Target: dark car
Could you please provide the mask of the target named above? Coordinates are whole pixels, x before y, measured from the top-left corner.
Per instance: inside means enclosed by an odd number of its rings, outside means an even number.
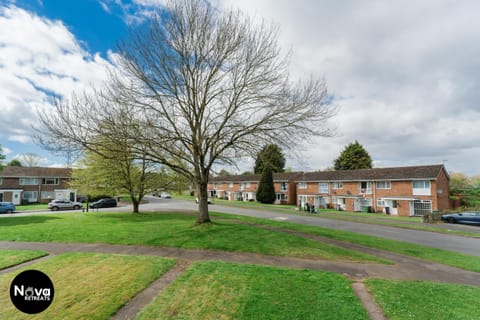
[[[111,198],[103,198],[105,199],[101,199],[90,204],[89,208],[104,208],[115,207],[117,206],[117,202],[115,199]]]
[[[463,213],[447,214],[442,216],[441,219],[449,223],[455,223],[472,224],[476,224],[480,225],[480,212],[461,212]]]

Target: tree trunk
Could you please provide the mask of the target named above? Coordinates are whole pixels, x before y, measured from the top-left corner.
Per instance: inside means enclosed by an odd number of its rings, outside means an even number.
[[[133,213],[139,213],[139,209],[140,201],[136,200],[137,199],[132,198],[133,208]]]
[[[197,219],[197,224],[200,224],[207,223],[211,222],[209,215],[208,202],[208,182],[197,183],[197,191],[199,206],[199,211]]]

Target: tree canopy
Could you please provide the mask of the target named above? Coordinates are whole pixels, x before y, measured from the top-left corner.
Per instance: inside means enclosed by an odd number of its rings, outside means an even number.
[[[13,166],[22,167],[23,165],[20,160],[16,159],[12,159],[7,165],[9,166]]]
[[[266,166],[267,167],[271,168],[272,172],[277,173],[284,172],[285,165],[286,161],[281,149],[278,145],[274,144],[267,144],[258,154],[255,162],[254,173],[257,174],[261,174]]]
[[[133,204],[133,212],[138,213],[140,203],[146,194],[158,189],[163,189],[167,187],[171,179],[165,169],[159,168],[159,166],[144,159],[143,160],[135,159],[129,150],[127,145],[123,145],[124,149],[121,148],[121,144],[117,144],[118,150],[115,154],[110,153],[112,149],[107,147],[104,149],[109,150],[110,157],[103,154],[87,151],[85,157],[78,162],[79,168],[73,170],[71,187],[75,188],[82,194],[92,197],[108,195],[113,196],[127,193],[130,197]]]
[[[2,171],[4,167],[3,162],[6,158],[6,155],[5,155],[2,147],[0,143],[0,171]]]
[[[334,170],[346,170],[367,169],[372,168],[372,160],[369,154],[363,146],[357,141],[346,146],[337,159],[334,160]]]
[[[101,136],[111,141],[122,137],[131,147],[150,161],[165,165],[195,184],[199,201],[198,223],[210,222],[207,201],[208,197],[207,186],[213,165],[233,165],[237,159],[246,156],[254,157],[263,146],[264,140],[290,147],[313,136],[330,136],[331,132],[325,123],[336,113],[336,108],[329,104],[325,82],[312,77],[305,81],[291,82],[289,74],[289,60],[279,49],[277,29],[264,23],[258,24],[238,10],[223,11],[202,0],[178,0],[168,2],[165,10],[154,15],[147,24],[131,31],[128,38],[119,46],[118,69],[112,70],[111,77],[103,90],[65,100],[57,100],[54,113],[45,111],[39,115],[43,127],[37,135],[37,140],[44,145],[57,148],[76,146],[94,151],[102,147],[93,137]]]

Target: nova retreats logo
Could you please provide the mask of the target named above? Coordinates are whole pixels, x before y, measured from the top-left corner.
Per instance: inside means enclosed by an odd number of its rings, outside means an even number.
[[[49,277],[41,271],[35,270],[26,270],[17,275],[12,282],[10,288],[10,297],[13,304],[21,311],[28,314],[34,314],[39,313],[47,309],[53,301],[54,295],[54,289],[53,284]]]

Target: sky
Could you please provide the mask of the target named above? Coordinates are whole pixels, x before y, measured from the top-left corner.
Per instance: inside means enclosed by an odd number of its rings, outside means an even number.
[[[433,164],[444,164],[449,172],[462,172],[470,176],[480,174],[480,34],[480,1],[418,0],[414,1],[350,0],[337,1],[329,0],[211,0],[219,8],[239,8],[259,22],[262,18],[279,26],[279,42],[283,50],[291,53],[291,78],[324,77],[333,103],[339,107],[339,112],[329,124],[336,129],[337,135],[331,138],[316,138],[294,157],[287,156],[287,168],[308,171],[329,168],[346,145],[358,140],[371,155],[375,167]],[[37,153],[45,166],[65,166],[65,159],[43,149],[32,141],[33,127],[38,124],[36,109],[51,107],[52,96],[65,97],[102,83],[106,78],[106,70],[114,60],[117,43],[125,37],[128,29],[144,21],[164,0],[88,0],[76,1],[54,0],[0,0],[0,142],[8,161],[27,152]],[[251,169],[253,161],[243,160],[232,171]]]

